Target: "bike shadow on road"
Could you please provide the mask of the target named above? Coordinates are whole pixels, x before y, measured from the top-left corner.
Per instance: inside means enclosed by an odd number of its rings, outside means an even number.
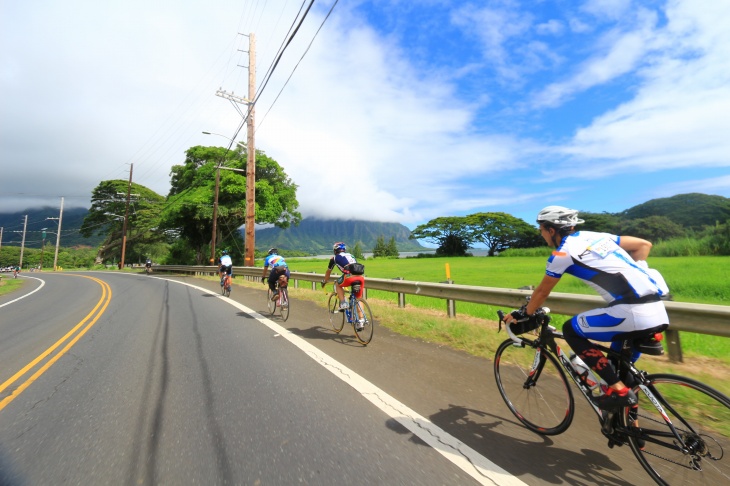
[[[634,482],[623,479],[622,468],[606,455],[589,449],[571,450],[555,446],[555,442],[549,437],[528,432],[517,423],[499,416],[456,405],[449,405],[448,409],[443,409],[429,417],[432,422],[476,451],[502,467],[518,478],[525,475],[534,477],[549,484],[592,484],[616,486],[632,486]],[[514,436],[500,432],[509,427],[518,427],[528,433],[522,437]],[[386,424],[390,429],[400,433],[408,433],[404,427],[396,427]],[[423,445],[422,441],[414,435],[412,440]],[[531,479],[524,478],[530,484],[535,484]]]
[[[346,326],[340,334],[336,333],[329,328],[320,326],[315,326],[305,329],[294,327],[287,328],[291,333],[309,340],[317,340],[337,342],[344,345],[360,348],[365,348],[352,333],[348,334]]]

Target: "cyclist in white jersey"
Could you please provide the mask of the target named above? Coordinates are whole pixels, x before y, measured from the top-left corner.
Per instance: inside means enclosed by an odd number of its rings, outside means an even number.
[[[564,273],[568,273],[582,280],[597,290],[607,303],[606,307],[580,313],[566,322],[563,327],[564,337],[575,353],[609,385],[608,393],[596,399],[595,403],[602,409],[608,410],[637,404],[636,396],[619,378],[606,357],[589,339],[600,341],[618,341],[635,333],[652,329],[663,330],[670,323],[662,299],[668,291],[662,277],[654,270],[648,269],[646,263],[652,244],[641,238],[586,231],[575,232],[575,225],[583,223],[578,217],[578,211],[558,206],[548,206],[539,213],[537,219],[541,234],[549,246],[555,248],[547,263],[546,274],[534,292],[524,312],[530,316],[543,304]],[[505,318],[508,323],[526,317],[516,311]]]

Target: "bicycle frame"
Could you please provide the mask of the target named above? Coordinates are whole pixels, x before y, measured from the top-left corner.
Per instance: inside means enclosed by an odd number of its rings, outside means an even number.
[[[518,345],[528,346],[534,348],[536,353],[530,372],[524,386],[528,387],[533,385],[539,378],[546,359],[542,355],[543,350],[556,356],[565,371],[572,379],[600,420],[602,433],[611,440],[608,446],[623,445],[626,437],[632,436],[667,447],[679,449],[683,452],[688,452],[689,448],[675,428],[664,408],[665,407],[679,417],[668,402],[647,381],[645,372],[637,369],[628,357],[621,353],[599,344],[593,343],[610,358],[614,358],[618,364],[618,376],[631,376],[635,381],[635,385],[639,387],[663,418],[668,426],[672,433],[653,431],[647,434],[647,430],[640,434],[638,430],[630,430],[623,426],[617,418],[616,412],[604,412],[595,405],[591,399],[591,390],[583,383],[565,354],[554,339],[564,339],[563,334],[550,326],[548,317],[541,325],[539,335],[533,340],[520,336],[516,337],[519,342],[511,335],[512,340]],[[682,424],[692,431],[696,432],[688,422],[682,419]],[[654,437],[664,437],[674,439],[672,444]],[[626,348],[626,340],[622,349]]]

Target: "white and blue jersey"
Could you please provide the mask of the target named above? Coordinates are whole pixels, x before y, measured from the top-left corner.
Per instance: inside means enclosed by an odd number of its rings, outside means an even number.
[[[277,254],[273,254],[267,256],[264,261],[264,267],[271,267],[272,269],[278,267],[288,267],[288,266],[283,257]]]
[[[580,231],[566,237],[548,259],[546,270],[548,276],[560,278],[565,272],[584,281],[593,288],[610,304],[634,304],[657,301],[663,294],[659,284],[650,274],[645,266],[637,264],[626,251],[619,246],[620,237],[615,235],[586,231]]]

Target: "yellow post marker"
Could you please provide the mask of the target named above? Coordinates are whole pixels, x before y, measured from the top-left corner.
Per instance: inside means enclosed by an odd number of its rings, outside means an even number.
[[[446,278],[447,280],[451,280],[450,275],[450,267],[448,263],[445,264]]]

